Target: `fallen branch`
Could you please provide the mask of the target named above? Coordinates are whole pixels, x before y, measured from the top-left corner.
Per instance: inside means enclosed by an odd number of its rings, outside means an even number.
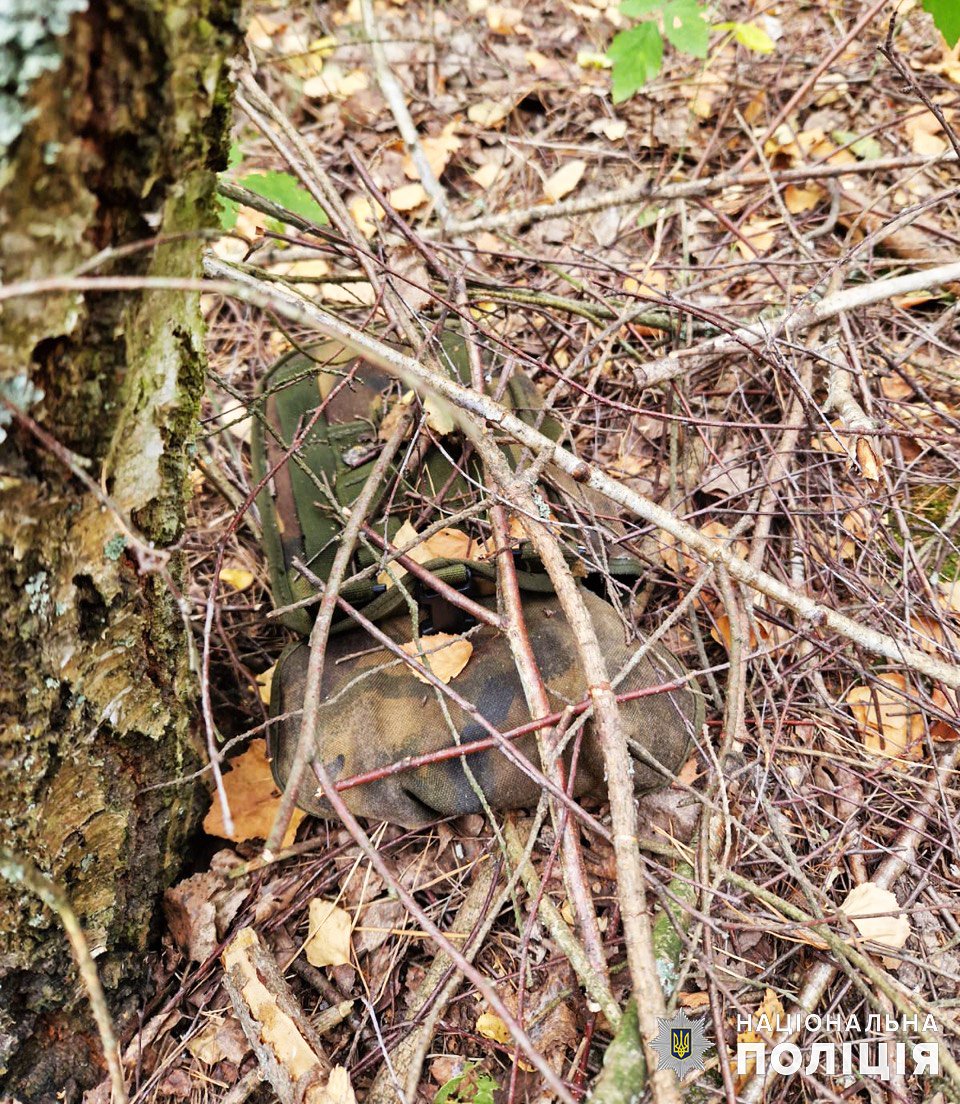
[[[224,985],[246,1036],[255,1054],[264,1077],[271,1084],[281,1104],[355,1104],[355,1098],[347,1070],[341,1066],[333,1066],[324,1051],[320,1036],[288,987],[273,956],[264,948],[254,930],[248,927],[240,930],[225,947],[221,959],[224,969]]]
[[[445,232],[454,235],[483,230],[490,231],[513,229],[532,223],[634,204],[698,197],[720,192],[734,184],[746,188],[770,183],[765,173],[745,174],[737,169],[709,178],[657,186],[644,179],[617,189],[550,205],[539,205],[448,224]],[[934,157],[912,155],[880,158],[847,165],[815,164],[782,171],[775,174],[772,181],[778,185],[913,167],[930,168],[955,162],[958,157],[951,151]]]

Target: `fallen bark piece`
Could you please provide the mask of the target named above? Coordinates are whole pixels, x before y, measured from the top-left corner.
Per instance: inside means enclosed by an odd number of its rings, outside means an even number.
[[[274,958],[263,946],[253,928],[242,928],[223,951],[224,984],[245,1034],[255,1053],[264,1077],[269,1081],[282,1104],[356,1104],[348,1073],[342,1066],[333,1067],[326,1055],[319,1035],[285,982]]]

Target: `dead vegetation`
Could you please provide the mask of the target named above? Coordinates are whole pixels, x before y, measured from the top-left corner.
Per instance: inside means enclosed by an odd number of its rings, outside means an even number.
[[[196,470],[195,522],[189,536],[190,595],[215,726],[226,740],[253,738],[223,778],[235,822],[229,833],[214,801],[195,874],[167,893],[165,948],[124,1065],[133,1100],[337,1099],[490,1101],[580,1099],[592,1088],[630,992],[702,1015],[715,1048],[688,1098],[913,1100],[960,1093],[960,1073],[950,1057],[959,990],[955,757],[960,616],[957,199],[954,124],[960,68],[921,10],[904,5],[890,43],[908,78],[878,52],[888,34],[885,4],[724,9],[724,19],[760,20],[776,46],[768,55],[716,37],[705,65],[673,58],[643,94],[613,109],[601,56],[617,23],[613,3],[405,3],[255,9],[237,127],[244,172],[290,171],[321,201],[332,223],[316,232],[242,206],[235,233],[215,246],[221,262],[244,262],[275,298],[265,305],[209,294],[211,384]],[[709,704],[704,743],[672,788],[642,802],[635,891],[610,841],[608,808],[558,838],[549,818],[462,819],[419,831],[294,819],[275,853],[260,856],[277,808],[262,756],[264,678],[286,640],[270,609],[248,468],[249,402],[266,368],[286,346],[318,335],[283,285],[364,330],[373,319],[401,338],[451,316],[535,377],[580,457],[636,495],[618,500],[646,578],[616,596],[625,618],[641,635],[658,633],[700,676]],[[737,1075],[738,1017],[798,1008],[817,1013],[932,1015],[940,1045],[940,1078]],[[260,956],[262,988],[287,1017],[272,1042],[251,1049],[247,1033],[280,1014],[242,996],[241,955]],[[639,496],[701,532],[715,556],[624,505]],[[580,899],[569,899],[565,848],[579,847]],[[437,943],[436,928],[472,967],[464,982]],[[846,915],[884,913],[880,928],[852,928]],[[798,1036],[802,1049],[841,1038],[813,1030]],[[669,1077],[650,1086],[657,1101],[678,1098]],[[589,956],[591,923],[603,947],[600,964]],[[350,223],[330,208],[333,188]]]

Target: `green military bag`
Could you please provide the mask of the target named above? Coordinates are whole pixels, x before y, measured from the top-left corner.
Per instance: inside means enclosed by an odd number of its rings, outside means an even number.
[[[297,606],[315,590],[293,565],[298,558],[323,580],[330,571],[342,525],[341,511],[350,508],[367,479],[380,448],[380,428],[401,394],[389,375],[333,342],[283,356],[264,379],[252,445],[254,479],[265,483],[257,498],[274,601],[285,625],[303,637],[310,633],[317,602]],[[439,693],[347,617],[334,623],[325,658],[321,710],[312,750],[335,781],[382,770],[405,759],[488,738],[488,732],[453,702],[441,703]],[[378,555],[368,547],[357,550],[354,566],[367,575],[346,585],[340,593],[398,645],[416,638],[429,665],[432,635],[453,630],[471,642],[473,653],[450,687],[502,733],[531,720],[506,636],[487,624],[479,625],[394,562],[394,585],[372,570]],[[496,747],[448,759],[345,789],[343,797],[353,813],[410,827],[483,808],[508,809],[533,806],[541,795],[536,737],[528,733],[513,745],[532,766],[528,773]],[[391,540],[415,519],[417,532],[479,500],[483,470],[454,434],[412,447],[383,483],[369,518],[370,527]],[[686,758],[703,722],[703,701],[694,682],[622,704],[623,719],[638,756],[634,781],[639,792],[668,783]],[[586,686],[571,633],[548,578],[529,544],[522,540],[507,553],[514,556],[528,633],[553,708],[558,712],[584,699]],[[553,471],[542,498],[563,518],[564,550],[576,574],[587,577],[591,563],[621,577],[639,573],[636,560],[596,535],[617,536],[616,507]],[[300,735],[300,717],[309,647],[299,640],[284,650],[273,675],[269,751],[277,784],[284,787]],[[422,565],[438,578],[495,610],[495,561],[474,551],[484,546],[480,529],[466,554],[431,557]],[[613,678],[637,649],[611,604],[584,586],[584,596]],[[605,794],[602,758],[589,720],[566,754],[574,796]],[[618,687],[620,693],[674,682],[685,675],[682,665],[666,649],[655,645]],[[526,375],[514,372],[500,399],[555,440],[560,427],[541,413],[539,392]],[[450,374],[466,382],[469,374],[463,338],[447,331],[441,340],[443,358]],[[330,815],[311,771],[296,797],[299,807],[318,815]],[[604,520],[602,525],[571,525],[574,517]],[[515,461],[519,450],[503,446],[509,460]],[[294,456],[288,455],[298,434],[303,438]]]

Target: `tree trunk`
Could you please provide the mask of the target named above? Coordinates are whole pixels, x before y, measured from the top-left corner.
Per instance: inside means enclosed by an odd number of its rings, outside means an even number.
[[[183,530],[187,473],[205,369],[198,295],[154,292],[68,294],[7,300],[0,315],[0,394],[35,422],[0,413],[0,663],[0,846],[30,858],[67,893],[87,932],[115,1019],[122,1020],[145,1002],[145,952],[153,935],[158,894],[177,872],[196,821],[200,796],[194,784],[151,788],[196,769],[201,761],[193,718],[195,692],[182,613],[167,581],[143,570],[118,518],[158,547],[174,545]],[[147,246],[99,262],[95,274],[199,277],[202,239],[193,232],[215,222],[215,170],[224,166],[230,107],[229,60],[235,44],[234,0],[92,0],[39,0],[30,14],[5,15],[10,42],[0,48],[0,102],[0,276],[4,284],[70,273],[103,250],[144,241]],[[105,1075],[98,1042],[58,918],[20,886],[0,885],[0,1091],[26,1103],[73,1099]],[[71,456],[41,440],[43,431],[67,450],[101,492],[69,472]],[[174,550],[167,567],[178,585],[183,565]]]

